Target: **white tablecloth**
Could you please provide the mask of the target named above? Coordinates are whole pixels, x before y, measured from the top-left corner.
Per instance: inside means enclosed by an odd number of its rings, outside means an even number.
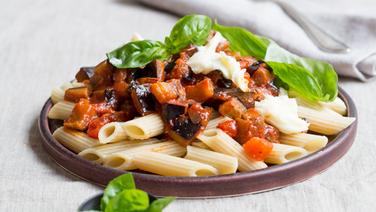
[[[2,0],[0,8],[0,186],[0,211],[33,211],[44,212],[75,211],[79,204],[89,197],[101,191],[101,189],[68,174],[54,163],[42,149],[37,128],[37,121],[42,105],[49,96],[51,88],[71,80],[80,66],[87,65],[94,65],[106,57],[104,53],[127,41],[131,34],[136,31],[149,39],[163,39],[177,18],[171,15],[149,9],[136,4],[118,0],[107,1],[93,0],[62,0],[58,1],[38,0]],[[375,96],[376,82],[362,83],[349,80],[342,80],[341,85],[355,100],[359,113],[359,129],[356,141],[348,153],[327,171],[307,181],[278,190],[259,194],[231,198],[190,200],[178,200],[171,204],[166,211],[261,211],[266,212],[279,211],[373,211],[376,207],[376,167],[374,163],[376,155],[376,121]]]

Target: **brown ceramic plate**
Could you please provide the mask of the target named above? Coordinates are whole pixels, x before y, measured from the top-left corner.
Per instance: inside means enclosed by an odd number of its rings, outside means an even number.
[[[326,147],[319,151],[297,160],[285,164],[272,166],[262,170],[225,175],[208,177],[168,177],[137,172],[133,172],[137,187],[157,196],[165,196],[170,195],[180,197],[196,198],[205,197],[214,197],[233,196],[276,189],[306,180],[317,174],[321,173],[342,157],[348,150],[354,141],[357,128],[357,120],[352,125],[333,138],[331,140]],[[39,120],[39,128],[42,138],[42,143],[45,149],[55,161],[59,165],[70,173],[90,182],[103,186],[107,184],[113,178],[124,173],[123,171],[105,167],[83,159],[60,144],[52,136],[52,132],[62,124],[48,119],[47,115],[52,105],[49,99],[45,104],[41,112]],[[357,117],[357,112],[354,103],[346,92],[339,88],[339,96],[343,99],[347,106],[348,110],[348,115],[352,117]]]

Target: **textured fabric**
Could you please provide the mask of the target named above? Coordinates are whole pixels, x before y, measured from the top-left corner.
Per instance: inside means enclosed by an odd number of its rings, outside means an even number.
[[[222,0],[211,0],[207,1],[195,0],[139,0],[146,4],[170,11],[179,14],[184,14],[196,13],[209,15],[224,24],[242,26],[251,30],[255,33],[269,37],[276,41],[280,44],[296,53],[306,56],[328,61],[332,63],[340,75],[345,76],[354,77],[364,81],[373,78],[376,74],[376,3],[371,4],[371,1],[356,1],[356,6],[353,1],[346,1],[340,0],[328,1],[320,0],[308,1],[288,0],[289,4],[309,18],[328,33],[334,35],[351,47],[351,52],[346,54],[338,54],[324,53],[317,48],[298,25],[276,4],[271,0],[238,0],[234,1]]]
[[[105,58],[105,52],[117,47],[128,40],[133,32],[137,31],[146,38],[161,39],[165,36],[177,19],[173,16],[125,1],[73,0],[50,1],[46,0],[11,0],[1,1],[0,14],[0,148],[0,211],[13,212],[35,211],[40,212],[65,212],[76,211],[79,204],[88,198],[102,191],[102,189],[69,174],[53,162],[41,146],[41,140],[37,128],[37,121],[41,108],[49,96],[52,88],[71,80],[80,66],[94,65]],[[272,212],[317,211],[373,211],[376,207],[376,168],[375,164],[376,150],[376,136],[375,125],[376,121],[375,98],[376,82],[363,83],[346,80],[340,83],[356,102],[359,113],[359,131],[354,145],[345,156],[325,172],[307,181],[278,190],[254,195],[247,195],[239,197],[215,199],[177,200],[166,209],[167,212],[236,211]]]

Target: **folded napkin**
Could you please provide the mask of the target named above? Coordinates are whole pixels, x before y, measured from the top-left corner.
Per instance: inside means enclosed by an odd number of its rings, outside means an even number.
[[[323,1],[325,0],[306,1],[292,0],[288,1],[289,4],[309,18],[312,22],[319,26],[327,32],[347,44],[352,50],[346,54],[341,54],[325,53],[318,49],[299,26],[276,4],[271,1],[253,0],[238,0],[234,1],[226,0],[138,0],[143,3],[150,6],[169,11],[176,14],[183,15],[195,13],[207,15],[218,20],[219,23],[227,25],[242,26],[257,34],[271,38],[285,48],[297,54],[330,62],[335,68],[339,75],[344,76],[353,77],[363,81],[366,81],[376,76],[376,14],[373,8],[376,8],[376,1],[370,0],[351,1],[345,0]]]

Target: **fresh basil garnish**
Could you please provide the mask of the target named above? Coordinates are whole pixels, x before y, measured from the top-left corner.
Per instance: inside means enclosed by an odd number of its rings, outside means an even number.
[[[169,36],[165,38],[165,43],[157,41],[146,40],[130,42],[106,54],[108,59],[111,64],[118,68],[135,68],[144,66],[156,59],[166,59],[173,54],[178,53],[181,49],[186,47],[190,44],[203,45],[208,37],[209,34],[212,27],[212,22],[209,17],[201,15],[188,15],[178,21],[173,28]]]
[[[104,212],[136,212],[145,211],[149,206],[149,198],[147,193],[141,190],[137,189],[126,189],[121,192],[111,199],[108,204]]]
[[[300,57],[291,53],[279,46],[273,41],[253,34],[245,29],[238,27],[228,27],[215,24],[214,29],[219,32],[230,42],[231,50],[238,51],[243,55],[249,55],[265,61],[273,70],[273,73],[284,83],[291,89],[297,92],[301,96],[307,99],[317,101],[331,101],[335,99],[338,91],[337,85],[338,77],[333,67],[329,64],[325,62],[307,58]]]
[[[118,68],[135,68],[144,66],[156,59],[166,59],[171,55],[167,51],[164,44],[162,42],[147,40],[138,41],[130,42],[106,54],[111,64]]]
[[[171,54],[177,53],[183,48],[190,44],[201,45],[205,44],[205,43],[212,28],[212,22],[210,18],[206,16],[202,15],[187,15],[180,19],[175,25],[171,31],[169,36],[165,38],[165,43]]]
[[[102,197],[100,206],[102,211],[106,211],[105,210],[111,198],[115,197],[117,194],[126,189],[134,189],[136,188],[132,174],[128,173],[115,178],[111,181],[109,183],[105,189],[104,192],[103,197]]]
[[[259,59],[264,59],[268,45],[269,45],[269,40],[265,38],[255,35],[243,28],[239,27],[232,27],[224,26],[214,23],[213,29],[221,33],[230,43],[230,48],[234,51],[238,51],[242,55],[250,55],[255,57]]]
[[[156,200],[151,203],[149,207],[145,212],[160,212],[169,204],[176,199],[174,198],[176,197],[165,197]]]

